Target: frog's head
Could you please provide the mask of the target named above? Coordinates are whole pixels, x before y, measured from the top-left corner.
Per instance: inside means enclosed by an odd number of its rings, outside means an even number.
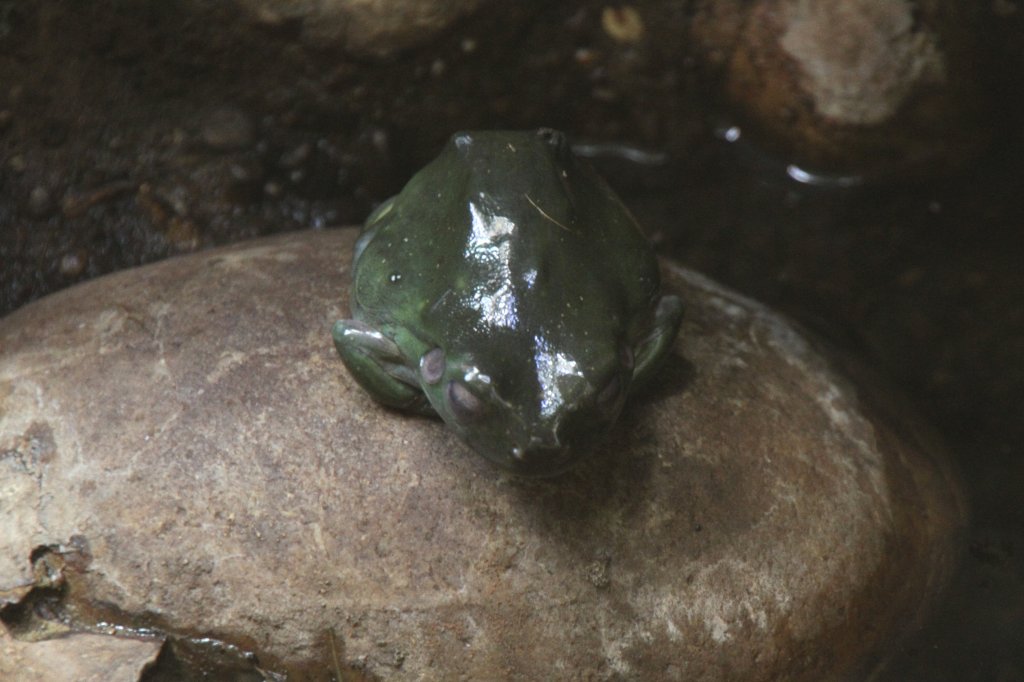
[[[570,345],[559,345],[540,335],[525,343],[496,340],[493,353],[448,353],[437,347],[423,354],[419,368],[421,384],[429,402],[445,422],[472,448],[500,466],[522,475],[551,476],[565,470],[592,447],[595,440],[606,433],[621,411],[632,380],[636,362],[633,348],[625,344],[587,344],[584,353],[569,351]]]

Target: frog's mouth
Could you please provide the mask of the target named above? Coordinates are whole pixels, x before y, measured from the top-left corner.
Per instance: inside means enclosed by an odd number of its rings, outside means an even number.
[[[492,411],[486,423],[476,422],[474,429],[463,423],[451,424],[465,444],[496,465],[515,474],[527,476],[551,476],[562,472],[571,466],[576,459],[576,450],[566,443],[554,422],[545,424],[542,428],[530,423],[513,407],[501,400],[504,410]],[[491,403],[492,410],[496,403]]]
[[[552,476],[563,472],[571,466],[577,459],[577,454],[572,448],[562,445],[544,445],[537,442],[524,447],[514,445],[510,452],[508,468],[518,474],[532,476]]]
[[[476,449],[501,467],[519,475],[540,477],[560,474],[572,466],[586,449],[587,444],[575,442],[579,439],[567,438],[559,420],[553,420],[538,429],[536,425],[531,429],[521,415],[516,414],[512,419],[516,422],[515,437],[507,430],[504,438],[492,438],[486,443],[471,443]]]

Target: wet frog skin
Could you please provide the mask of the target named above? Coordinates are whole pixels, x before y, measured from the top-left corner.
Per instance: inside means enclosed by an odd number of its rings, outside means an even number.
[[[521,474],[550,475],[567,469],[616,420],[630,391],[646,380],[669,353],[682,318],[682,304],[676,296],[661,295],[656,257],[626,207],[586,163],[575,159],[563,134],[544,129],[530,132],[467,132],[454,135],[438,158],[416,174],[399,194],[386,201],[368,218],[354,251],[351,303],[353,319],[337,321],[333,329],[335,345],[350,373],[373,398],[388,406],[441,417],[471,448],[501,466]]]

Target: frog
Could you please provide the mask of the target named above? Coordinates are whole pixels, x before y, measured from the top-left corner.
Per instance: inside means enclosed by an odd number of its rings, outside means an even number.
[[[592,451],[617,420],[629,396],[654,379],[672,350],[684,313],[680,297],[661,292],[658,260],[652,247],[622,200],[588,163],[574,155],[566,134],[548,128],[528,131],[472,131],[453,134],[439,155],[414,175],[399,193],[381,203],[367,218],[353,249],[349,298],[351,318],[339,320],[332,326],[333,343],[352,377],[376,401],[391,408],[440,418],[465,444],[501,468],[525,476],[552,476],[566,471]]]

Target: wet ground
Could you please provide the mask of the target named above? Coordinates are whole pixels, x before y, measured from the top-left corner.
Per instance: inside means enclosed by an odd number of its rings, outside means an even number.
[[[356,61],[340,53],[300,48],[294,24],[241,20],[227,3],[0,2],[0,314],[83,279],[169,256],[273,232],[356,223],[436,152],[449,133],[460,128],[553,126],[567,130],[625,197],[664,254],[781,309],[836,342],[863,355],[904,390],[944,435],[956,455],[971,494],[975,519],[962,570],[932,624],[899,652],[884,680],[1024,680],[1024,192],[1024,130],[1020,94],[1024,86],[1024,10],[984,21],[986,52],[978,62],[1001,67],[983,74],[994,101],[988,131],[995,142],[981,156],[938,178],[887,176],[848,186],[796,182],[786,172],[789,159],[770,154],[738,124],[728,108],[716,100],[716,81],[673,29],[688,21],[688,3],[650,2],[646,39],[627,48],[611,39],[598,18],[604,3],[498,3],[493,10],[461,23],[434,44],[385,62]]]

